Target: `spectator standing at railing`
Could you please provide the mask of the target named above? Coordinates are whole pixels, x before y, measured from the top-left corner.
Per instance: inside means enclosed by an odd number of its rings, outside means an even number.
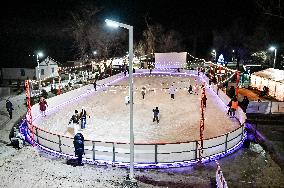
[[[48,105],[44,97],[40,97],[39,107],[40,107],[41,114],[42,116],[46,116],[45,112],[47,107],[48,107]]]
[[[228,92],[228,96],[232,99],[234,98],[235,94],[235,90],[234,86],[231,86]]]
[[[83,154],[85,154],[84,149],[84,138],[82,134],[81,133],[77,133],[74,137],[74,141],[73,142],[75,150],[75,156],[79,157],[77,159],[77,165],[79,166],[83,166],[82,159]]]
[[[249,104],[249,100],[247,96],[244,96],[244,97],[241,103],[241,106],[244,112],[246,112],[246,110]]]

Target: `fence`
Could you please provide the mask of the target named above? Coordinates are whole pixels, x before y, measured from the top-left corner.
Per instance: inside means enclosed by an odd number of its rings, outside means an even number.
[[[175,167],[188,166],[194,163],[198,162],[198,146],[200,143],[199,139],[181,143],[157,143],[143,144],[135,143],[134,148],[135,152],[134,157],[135,165],[134,163],[135,168],[162,168]],[[122,167],[125,167],[129,165],[130,153],[130,147],[129,143],[105,142],[93,140],[85,140],[85,162],[95,163],[112,164]],[[241,110],[236,113],[236,115],[242,125],[240,127],[226,134],[204,140],[203,148],[203,162],[214,160],[231,153],[236,149],[240,148],[246,136],[244,128],[244,124],[246,117],[244,113]],[[42,129],[35,125],[28,125],[26,131],[29,138],[34,134],[34,142],[40,149],[51,154],[66,157],[74,157],[73,138],[49,132]],[[224,103],[227,99],[225,94],[219,91],[218,95]],[[53,107],[53,108],[57,108],[65,103],[68,103],[67,99],[64,103]],[[217,89],[213,87],[212,93]],[[120,79],[119,77],[115,77],[115,79]],[[112,82],[115,80],[110,80],[108,81]]]
[[[183,143],[161,143],[143,144],[135,143],[134,147],[135,151],[135,160],[136,164],[135,167],[151,166],[168,167],[187,166],[193,163],[196,163],[198,159],[198,144],[201,142],[197,140]],[[97,161],[101,163],[115,164],[119,166],[126,166],[129,161],[129,149],[130,145],[126,143],[105,142],[90,140],[85,140],[85,158],[90,161]],[[211,161],[224,156],[224,155],[229,154],[240,147],[245,135],[244,126],[242,126],[237,129],[224,135],[204,140],[204,149],[203,151],[204,161]],[[71,157],[74,155],[73,138],[55,134],[41,129],[35,126],[34,127],[34,140],[36,144],[41,146],[42,149],[49,151],[52,153],[61,153]],[[31,138],[32,132],[32,126],[29,126],[28,133]]]
[[[280,114],[284,113],[284,102],[280,102],[264,101],[261,102],[251,101],[248,106],[247,111],[247,113],[253,113],[270,114]]]

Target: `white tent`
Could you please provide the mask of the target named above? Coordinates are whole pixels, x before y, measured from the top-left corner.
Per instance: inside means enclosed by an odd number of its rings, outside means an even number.
[[[259,90],[263,90],[264,85],[265,86],[269,88],[269,95],[281,101],[284,101],[284,70],[270,68],[257,72],[253,73],[251,76],[251,86],[258,89]]]

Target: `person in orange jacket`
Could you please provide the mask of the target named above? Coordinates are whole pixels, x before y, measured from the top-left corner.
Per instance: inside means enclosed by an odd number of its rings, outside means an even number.
[[[236,97],[234,97],[232,101],[232,107],[231,105],[232,115],[234,118],[235,114],[235,113],[238,107],[238,101]]]

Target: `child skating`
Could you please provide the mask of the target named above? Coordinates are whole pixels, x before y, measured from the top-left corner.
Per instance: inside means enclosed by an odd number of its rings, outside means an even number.
[[[159,110],[157,106],[156,108],[152,110],[153,112],[153,122],[157,121],[157,125],[159,122]]]

